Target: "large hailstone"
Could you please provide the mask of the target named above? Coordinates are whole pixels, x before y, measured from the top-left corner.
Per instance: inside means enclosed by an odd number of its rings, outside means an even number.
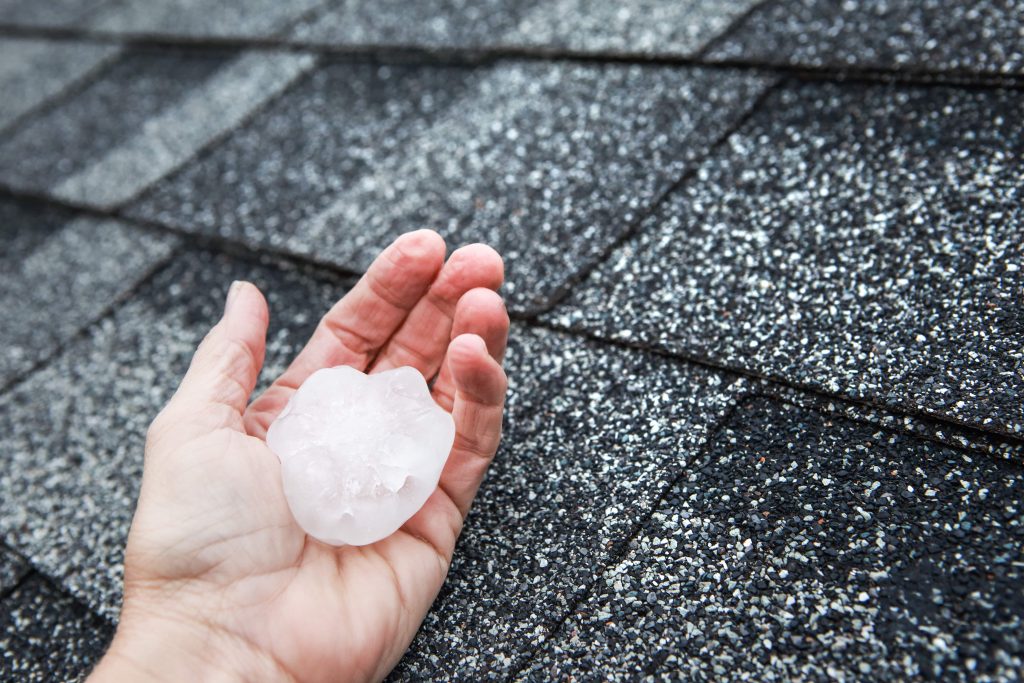
[[[297,522],[310,536],[332,545],[366,545],[388,537],[420,509],[435,488],[455,438],[453,417],[435,403],[421,374],[409,366],[369,375],[349,367],[342,366],[315,371],[298,389],[268,431],[266,443],[281,460],[284,494]]]

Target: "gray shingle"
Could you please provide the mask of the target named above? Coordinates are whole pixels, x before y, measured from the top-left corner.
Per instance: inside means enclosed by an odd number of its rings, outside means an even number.
[[[504,440],[468,519],[446,583],[411,648],[394,673],[395,680],[483,679],[517,670],[523,658],[567,612],[667,486],[693,460],[711,428],[743,383],[733,384],[735,378],[649,354],[607,346],[548,331],[514,327],[507,361],[510,389]]]
[[[469,48],[490,47],[503,42],[502,36],[514,27],[536,0],[420,0],[416,2],[401,0],[343,0],[327,5],[323,11],[298,24],[292,34],[293,40],[318,44],[354,46],[407,46],[453,48]]]
[[[1021,327],[1024,248],[1020,172],[1012,160],[1024,147],[1021,92],[821,85],[805,85],[778,92],[689,183],[662,205],[636,240],[625,245],[549,318],[558,323],[705,359],[718,364],[911,413],[922,413],[1005,434],[1024,435],[1024,332]]]
[[[226,54],[142,53],[128,53],[79,95],[20,127],[0,145],[0,182],[20,190],[48,193],[73,202],[108,207],[124,202],[155,180],[190,158],[198,149],[238,123],[254,109],[281,90],[313,64],[312,57],[290,54],[244,54],[234,57]]]
[[[321,4],[324,0],[291,0],[285,3],[278,0],[110,0],[88,21],[90,29],[120,33],[201,37],[269,37],[286,27],[295,19]]]
[[[1003,74],[1024,74],[1024,6],[1016,0],[983,0],[965,3],[947,2],[943,0],[846,0],[840,3],[832,0],[781,0],[764,3],[707,56],[713,60],[747,60],[755,62],[820,67],[848,67],[922,71]]]
[[[90,612],[78,602],[60,592],[35,573],[27,579],[12,593],[0,601],[0,679],[7,681],[35,682],[68,681],[76,680],[88,673],[104,652],[113,634],[113,625]]]
[[[186,229],[216,234],[256,245],[267,243],[277,246],[287,241],[298,225],[321,212],[360,178],[389,156],[405,154],[411,140],[448,112],[448,107],[464,93],[475,71],[461,67],[430,69],[397,65],[335,64],[324,66],[299,85],[283,101],[273,104],[250,124],[235,132],[208,156],[161,183],[128,208],[129,214]]]
[[[594,54],[640,54],[662,56],[691,57],[732,24],[734,20],[756,4],[756,0],[642,0],[626,3],[610,0],[557,0],[551,3],[539,3],[503,41],[510,44],[549,49],[561,49]]]
[[[116,56],[120,51],[116,46],[68,41],[59,42],[24,38],[6,37],[0,43],[0,89],[5,95],[0,101],[0,130],[9,125],[17,119],[74,83],[93,72]]]
[[[0,398],[0,449],[9,460],[0,473],[0,529],[9,543],[49,575],[61,580],[75,595],[110,618],[115,618],[120,598],[123,546],[140,480],[144,437],[149,422],[176,387],[198,342],[220,315],[225,290],[233,279],[248,278],[262,287],[270,302],[272,319],[265,376],[276,376],[311,332],[320,314],[346,289],[350,283],[199,252],[187,252],[162,271],[143,291],[44,368]]]
[[[126,295],[171,253],[178,240],[137,230],[117,221],[91,219],[8,200],[0,200],[0,235],[3,241],[3,251],[0,255],[0,314],[5,322],[0,327],[0,387],[54,353],[59,346],[101,315],[115,302]]]
[[[16,26],[58,28],[73,28],[79,26],[108,0],[48,0],[44,3],[37,0],[0,0],[0,23]]]
[[[392,102],[390,88],[361,118],[347,113],[363,104],[359,97],[339,114],[328,105],[348,94],[334,76],[318,76],[311,86],[234,137],[197,165],[162,184],[130,212],[180,227],[236,235],[357,270],[365,268],[376,253],[401,232],[422,227],[437,227],[454,246],[474,241],[489,242],[505,255],[507,266],[507,293],[514,309],[528,312],[545,306],[576,272],[598,257],[734,123],[745,114],[769,83],[766,78],[729,71],[610,65],[507,63],[479,73],[461,97],[452,101],[448,85],[439,94],[450,110],[431,127],[402,138],[399,121],[408,116],[415,130],[422,120],[421,104],[438,82],[451,77],[461,88],[460,73],[424,74],[410,81],[417,94],[411,112]],[[378,151],[362,142],[376,131],[382,132]],[[382,104],[385,112],[397,111],[400,116],[373,121]],[[358,142],[347,155],[342,144],[352,137]],[[314,146],[326,139],[322,153]]]
[[[674,485],[622,561],[608,571],[531,670],[536,679],[563,680],[573,673],[600,671],[606,680],[633,680],[643,675],[697,678],[748,677],[753,680],[837,680],[931,678],[947,680],[1013,680],[1021,669],[1024,560],[1024,479],[1020,464],[971,457],[955,450],[765,400],[755,400],[735,413],[704,455]]]

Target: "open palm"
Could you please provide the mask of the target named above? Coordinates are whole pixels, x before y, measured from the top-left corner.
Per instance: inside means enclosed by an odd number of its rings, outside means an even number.
[[[420,231],[403,235],[379,256],[358,284],[326,314],[307,345],[265,393],[248,403],[263,361],[268,314],[264,298],[251,283],[235,283],[229,294],[224,317],[201,344],[179,389],[149,430],[141,495],[126,549],[124,606],[118,631],[109,653],[94,674],[96,679],[144,677],[180,680],[211,678],[318,681],[375,680],[384,677],[401,657],[442,585],[464,518],[499,441],[506,380],[500,364],[510,323],[497,290],[502,280],[502,259],[489,247],[474,245],[455,251],[445,264],[445,243],[435,232]],[[438,487],[422,509],[395,534],[370,546],[329,547],[310,538],[295,523],[282,492],[279,461],[264,443],[266,430],[300,384],[317,369],[345,364],[370,373],[404,365],[416,367],[432,384],[435,401],[453,414],[457,435]]]

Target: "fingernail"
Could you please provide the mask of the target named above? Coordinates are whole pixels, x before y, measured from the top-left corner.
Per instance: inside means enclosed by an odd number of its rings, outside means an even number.
[[[237,297],[243,283],[239,280],[233,281],[228,290],[225,305],[225,315],[229,312],[232,306],[233,302]]]

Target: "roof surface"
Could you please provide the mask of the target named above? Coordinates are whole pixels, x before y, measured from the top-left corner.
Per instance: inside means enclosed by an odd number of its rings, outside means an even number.
[[[754,0],[571,0],[399,1],[0,0],[0,431],[0,680],[54,680],[87,673],[112,635],[121,597],[122,549],[138,491],[145,427],[169,396],[234,279],[252,279],[267,294],[273,316],[263,383],[283,369],[328,305],[347,290],[379,249],[405,230],[434,226],[453,246],[485,240],[505,254],[513,326],[507,363],[510,385],[504,442],[460,539],[450,577],[393,680],[787,679],[934,678],[1016,680],[1024,666],[1024,5],[1017,2]]]

